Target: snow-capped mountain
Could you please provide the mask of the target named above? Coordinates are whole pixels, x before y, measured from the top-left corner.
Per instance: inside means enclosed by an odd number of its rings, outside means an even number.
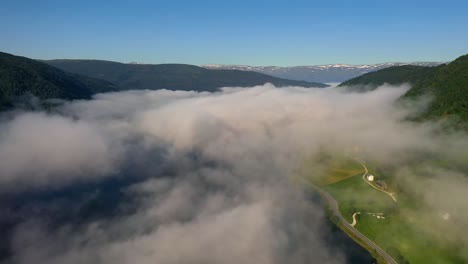
[[[385,63],[365,65],[336,64],[320,65],[283,67],[275,66],[259,66],[237,65],[225,65],[213,64],[203,65],[202,67],[213,69],[225,69],[249,71],[253,71],[262,73],[277,77],[294,80],[311,81],[315,82],[330,83],[342,82],[369,72],[375,71],[393,66],[405,65],[430,66],[436,66],[441,64],[441,62],[419,62],[403,63],[394,62],[390,63]]]

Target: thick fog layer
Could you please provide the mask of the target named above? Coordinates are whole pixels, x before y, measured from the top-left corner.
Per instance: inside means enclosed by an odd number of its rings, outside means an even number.
[[[323,230],[326,220],[322,208],[310,199],[304,177],[320,177],[322,165],[316,156],[324,152],[330,155],[356,155],[365,160],[376,162],[391,169],[396,177],[415,186],[415,192],[424,197],[425,205],[435,211],[450,211],[457,220],[458,227],[441,227],[444,231],[453,233],[453,239],[468,244],[456,231],[468,223],[466,203],[462,202],[468,185],[462,162],[468,145],[464,134],[441,135],[436,124],[416,124],[405,121],[406,117],[421,109],[422,103],[404,104],[395,102],[409,87],[383,87],[368,93],[350,93],[338,88],[306,89],[298,87],[280,88],[266,85],[251,88],[226,88],[218,93],[170,91],[132,91],[97,95],[93,100],[68,103],[53,113],[17,113],[1,122],[0,129],[0,189],[3,194],[16,195],[26,192],[52,190],[111,179],[140,178],[121,188],[120,193],[131,200],[131,204],[117,202],[117,215],[77,224],[65,220],[52,226],[46,220],[34,221],[22,219],[12,232],[12,250],[9,262],[20,263],[344,263],[344,257],[339,248],[326,242]],[[413,171],[410,163],[420,158],[420,153],[454,161],[461,168],[434,168],[429,163],[424,170]],[[308,176],[297,174],[304,163],[313,168]],[[355,148],[361,149],[358,155],[352,152]]]

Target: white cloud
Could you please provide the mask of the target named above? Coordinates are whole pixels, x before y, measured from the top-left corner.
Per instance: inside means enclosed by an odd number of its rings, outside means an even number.
[[[290,177],[306,158],[323,151],[342,154],[357,146],[364,150],[364,158],[396,167],[404,166],[407,157],[418,151],[456,157],[467,143],[462,135],[443,136],[434,134],[434,124],[419,125],[401,121],[416,108],[395,106],[395,102],[409,87],[385,87],[366,93],[349,93],[342,89],[308,89],[297,87],[281,88],[265,85],[248,89],[230,88],[214,93],[160,91],[132,91],[97,95],[93,100],[72,102],[59,109],[63,116],[34,113],[21,114],[1,125],[0,144],[0,185],[4,190],[21,181],[31,188],[55,187],[80,181],[91,181],[115,174],[124,167],[136,174],[155,175],[141,183],[127,187],[124,192],[137,202],[134,214],[111,219],[103,219],[77,227],[65,225],[55,230],[40,230],[42,225],[22,223],[15,232],[13,263],[186,263],[309,263],[344,263],[344,257],[337,249],[324,242],[322,226],[325,220],[320,207],[304,198],[301,187],[292,182]],[[166,176],[153,169],[164,163],[172,168]],[[155,152],[164,156],[164,161],[156,157]],[[449,187],[440,190],[443,194]]]
[[[114,168],[115,153],[111,152],[107,139],[94,127],[85,122],[72,120],[61,116],[53,116],[40,113],[28,113],[19,116],[10,121],[0,125],[0,186],[14,186],[19,183],[23,185],[17,188],[25,188],[32,185],[37,186],[43,186],[69,183],[73,180],[92,180],[103,175],[108,175]]]

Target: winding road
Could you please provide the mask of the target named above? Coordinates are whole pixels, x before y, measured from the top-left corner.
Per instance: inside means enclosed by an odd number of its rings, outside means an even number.
[[[351,224],[352,227],[353,225],[353,227],[357,224],[356,215],[361,213],[359,212],[357,212],[352,215],[353,221]]]
[[[376,251],[387,263],[392,264],[398,264],[392,257],[376,244],[365,236],[351,225],[347,221],[340,213],[337,201],[327,192],[323,190],[316,186],[312,185],[312,188],[316,190],[327,202],[332,210],[333,214],[332,216],[337,216],[344,227],[358,237],[365,243],[370,247]]]
[[[393,193],[388,192],[379,188],[378,188],[371,183],[366,179],[366,175],[367,175],[369,171],[364,162],[360,160],[355,158],[356,161],[360,163],[363,167],[365,171],[365,172],[362,177],[363,180],[373,188],[380,191],[385,193],[390,196],[393,200],[395,202],[397,202],[397,200]]]

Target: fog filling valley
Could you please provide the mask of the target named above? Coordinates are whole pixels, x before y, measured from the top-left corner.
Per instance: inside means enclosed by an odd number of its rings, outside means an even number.
[[[216,93],[157,90],[98,94],[92,100],[67,102],[56,110],[45,112],[17,112],[4,114],[0,122],[0,189],[2,220],[9,237],[6,263],[229,263],[347,263],[342,249],[326,241],[328,219],[321,204],[311,197],[306,178],[322,176],[324,170],[319,155],[356,155],[365,160],[381,164],[403,183],[411,187],[423,202],[421,206],[428,215],[450,212],[452,224],[438,227],[421,226],[422,232],[445,234],[462,248],[468,247],[468,239],[462,234],[468,224],[468,206],[465,199],[468,182],[466,163],[468,139],[462,132],[440,133],[438,123],[419,123],[406,121],[408,117],[423,109],[427,98],[411,103],[397,102],[398,98],[408,90],[408,86],[383,86],[371,92],[355,93],[340,88],[310,89],[295,87],[277,88],[267,84],[250,88],[224,88]],[[66,211],[73,215],[81,215],[88,200],[99,199],[104,188],[118,188],[116,194],[103,203],[112,207],[112,212],[102,212],[100,206],[91,217],[80,219],[52,217],[57,212]],[[55,199],[46,195],[97,185],[104,182],[103,190],[96,189],[74,203],[72,198]],[[15,207],[9,205],[14,201],[41,196],[41,202]],[[454,162],[450,168],[424,163],[424,157]],[[306,162],[311,169],[306,175],[299,172]],[[362,150],[357,154],[352,151],[357,148]],[[414,170],[415,162],[422,165]]]

